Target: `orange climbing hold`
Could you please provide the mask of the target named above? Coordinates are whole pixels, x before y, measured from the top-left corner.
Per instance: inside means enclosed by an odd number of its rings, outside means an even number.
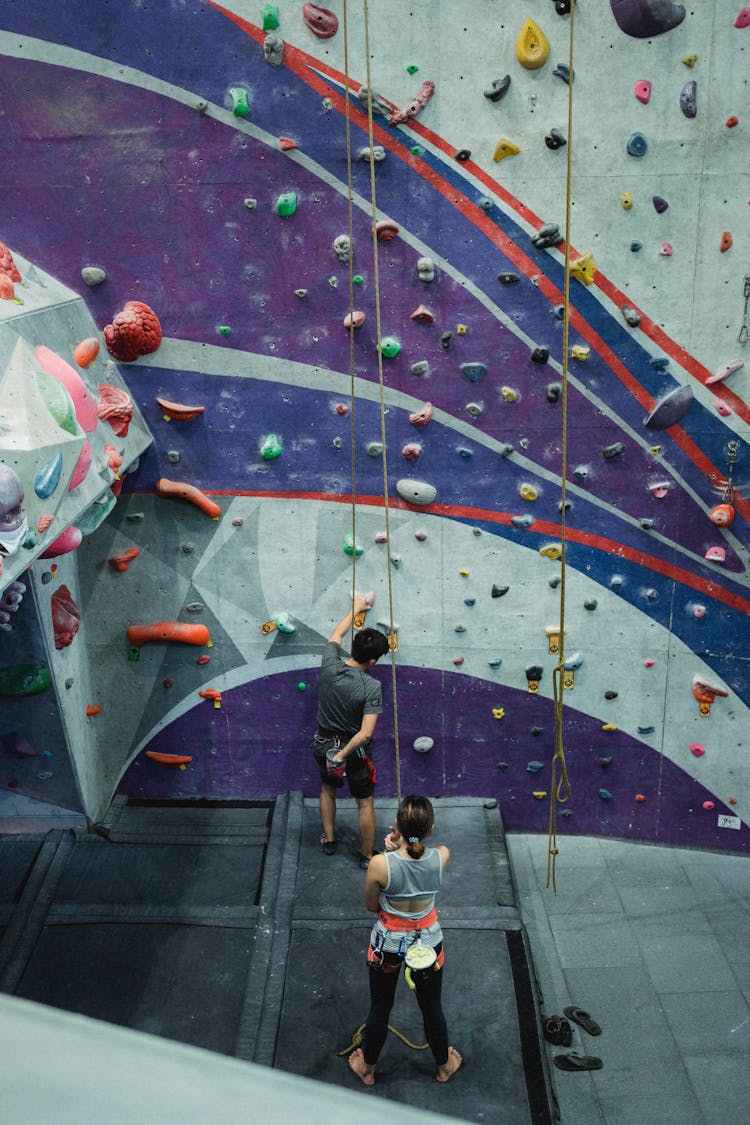
[[[86,368],[95,360],[99,353],[100,349],[100,344],[97,338],[92,337],[84,340],[77,344],[73,351],[73,358],[79,367]]]
[[[202,624],[193,624],[174,622],[160,622],[141,626],[130,626],[127,630],[127,635],[130,645],[134,647],[140,647],[148,643],[170,641],[200,646],[210,643],[210,634],[208,628]]]
[[[725,124],[726,128],[735,128],[739,123],[739,119],[736,115],[732,115],[726,119]]]
[[[292,150],[297,148],[297,143],[293,139],[283,136],[279,138],[279,145],[282,151],[287,151]]]
[[[113,569],[119,572],[126,572],[130,563],[138,556],[140,552],[138,548],[131,548],[115,556],[109,557],[108,562]]]
[[[169,767],[176,767],[181,765],[188,764],[193,760],[191,756],[162,753],[151,751],[146,751],[146,757],[155,762],[161,765]]]
[[[165,420],[191,420],[205,411],[205,406],[189,405],[174,402],[161,397],[157,396],[156,400],[163,412]]]
[[[102,709],[101,706],[95,705],[87,705],[86,710],[86,716],[91,717],[96,715],[101,712]]]
[[[161,478],[155,482],[155,490],[160,496],[182,498],[192,503],[207,515],[214,519],[218,519],[221,513],[220,507],[195,486],[184,482],[172,481],[166,478]]]
[[[724,231],[721,236],[720,247],[720,252],[724,253],[730,249],[733,244],[733,239],[731,233],[728,231]]]
[[[222,699],[221,691],[211,688],[199,691],[200,697],[209,700],[213,700],[215,703],[220,704]]]

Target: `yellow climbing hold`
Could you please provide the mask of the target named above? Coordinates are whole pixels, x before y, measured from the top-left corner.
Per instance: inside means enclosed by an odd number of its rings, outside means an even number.
[[[544,799],[547,795],[547,791],[533,791],[533,796],[539,800]]]
[[[588,251],[571,263],[570,270],[572,276],[587,286],[593,283],[596,270],[596,266],[591,252]]]
[[[464,577],[468,577],[470,573],[467,569],[460,569],[458,572],[460,576]]]
[[[590,353],[590,347],[581,345],[574,345],[571,349],[571,357],[576,360],[583,362],[587,359]]]
[[[493,161],[498,162],[507,157],[520,153],[520,147],[505,138],[501,138],[498,142],[493,153]]]
[[[632,196],[628,191],[622,194],[620,201],[622,208],[625,210],[630,210],[633,206],[633,200]]]
[[[468,328],[466,324],[458,324],[456,329],[457,335],[464,335],[468,333]]]
[[[617,730],[616,724],[608,723],[602,726],[602,730],[607,732],[611,732]]]
[[[562,548],[561,544],[549,544],[539,549],[539,554],[543,556],[554,560],[560,558],[562,554]]]
[[[697,54],[694,53],[687,56],[683,57],[681,61],[685,65],[690,68],[694,67],[695,63],[696,63],[698,58]]]
[[[535,501],[538,497],[538,492],[530,483],[522,483],[519,490],[521,498],[528,501]]]
[[[550,48],[549,43],[541,29],[530,17],[525,22],[516,42],[516,56],[523,67],[531,70],[541,68],[547,60]]]
[[[511,403],[517,400],[518,395],[516,390],[508,386],[501,386],[501,395],[505,401]]]
[[[497,719],[501,719],[505,716],[505,712],[503,708],[492,708],[492,714],[493,718]]]

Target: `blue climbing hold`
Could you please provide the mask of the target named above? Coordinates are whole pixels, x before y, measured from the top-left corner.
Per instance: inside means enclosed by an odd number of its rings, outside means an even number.
[[[39,470],[35,478],[34,489],[37,496],[41,499],[47,499],[56,489],[60,481],[63,463],[62,453],[58,450],[55,456],[46,462]]]
[[[604,788],[599,788],[599,794],[600,798],[607,801],[612,799],[612,793]]]
[[[528,514],[517,516],[512,516],[510,522],[515,527],[525,529],[530,527],[533,522],[533,517]]]
[[[573,70],[572,77],[568,65],[563,63],[558,63],[552,71],[553,75],[560,77],[565,83],[569,85],[571,81],[575,79],[575,73]]]
[[[468,362],[460,364],[460,369],[463,376],[473,383],[478,382],[486,373],[486,365],[479,362]]]
[[[655,370],[666,370],[669,366],[669,357],[661,356],[653,357],[649,360],[649,366]]]
[[[638,252],[642,247],[642,242],[638,240],[633,240],[630,244],[630,248],[632,252]]]
[[[627,151],[631,156],[638,157],[643,157],[647,151],[648,145],[646,138],[642,133],[638,132],[632,134],[627,143]]]
[[[527,772],[534,774],[539,773],[543,768],[543,763],[535,760],[531,760],[528,764],[526,768]]]

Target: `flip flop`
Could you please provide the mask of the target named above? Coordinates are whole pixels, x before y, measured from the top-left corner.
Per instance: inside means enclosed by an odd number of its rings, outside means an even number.
[[[552,1015],[544,1019],[543,1024],[543,1032],[544,1036],[547,1041],[556,1045],[567,1047],[571,1045],[572,1041],[572,1029],[568,1020],[561,1016],[557,1015]]]
[[[554,1057],[553,1062],[559,1069],[570,1072],[596,1070],[603,1068],[603,1063],[600,1058],[593,1056],[582,1055],[576,1052],[558,1055]]]
[[[328,841],[323,833],[320,838],[320,845],[325,855],[330,856],[336,853],[337,845],[337,840]]]
[[[564,1008],[564,1013],[568,1018],[581,1026],[590,1035],[597,1036],[601,1034],[602,1030],[599,1024],[592,1018],[588,1012],[574,1005]]]

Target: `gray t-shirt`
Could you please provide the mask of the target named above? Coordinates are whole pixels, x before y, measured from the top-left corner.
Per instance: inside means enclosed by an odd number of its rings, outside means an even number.
[[[382,689],[378,681],[358,668],[346,664],[342,658],[340,644],[328,641],[323,651],[320,681],[318,716],[318,725],[321,729],[351,735],[360,730],[363,715],[382,713]]]

